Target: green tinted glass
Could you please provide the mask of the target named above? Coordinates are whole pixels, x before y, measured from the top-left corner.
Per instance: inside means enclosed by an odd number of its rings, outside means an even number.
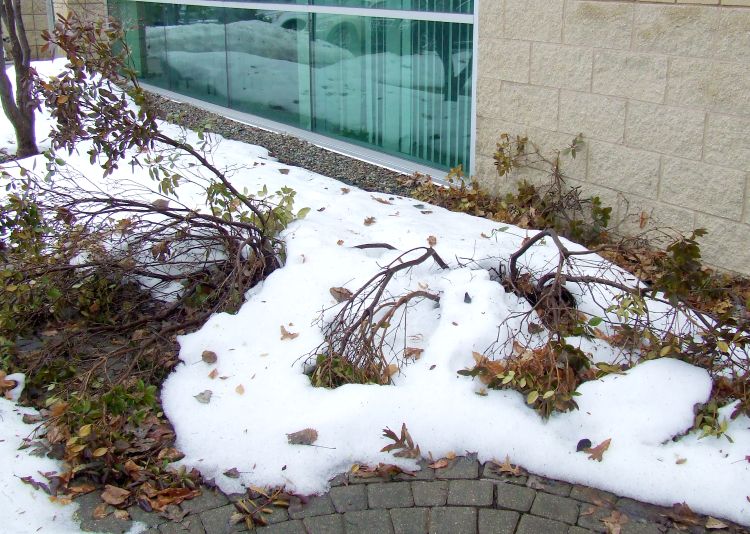
[[[473,27],[468,24],[334,14],[129,2],[110,3],[113,12],[132,29],[128,34],[134,64],[145,82],[190,96],[443,169],[470,163]]]

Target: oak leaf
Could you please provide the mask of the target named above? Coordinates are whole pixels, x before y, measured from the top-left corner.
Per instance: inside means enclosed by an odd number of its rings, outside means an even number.
[[[366,217],[364,220],[364,224],[365,226],[369,226],[375,223],[376,222],[376,218],[374,217]]]
[[[595,460],[600,462],[602,461],[604,452],[608,450],[611,442],[611,438],[609,438],[599,444],[595,447],[589,448],[584,450],[589,454],[588,459]]]
[[[294,339],[298,337],[300,333],[294,333],[287,331],[287,329],[282,325],[280,326],[281,338],[279,339],[283,340],[290,339]]]

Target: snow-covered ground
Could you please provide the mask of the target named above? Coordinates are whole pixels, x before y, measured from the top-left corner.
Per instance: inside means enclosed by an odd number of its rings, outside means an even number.
[[[231,179],[239,189],[274,191],[285,185],[297,191],[295,209],[311,207],[309,215],[286,229],[287,264],[250,292],[237,315],[216,314],[197,332],[180,338],[180,364],[164,384],[162,394],[164,409],[177,431],[177,445],[186,455],[182,463],[196,468],[226,491],[237,491],[250,484],[280,486],[301,493],[325,492],[330,478],[356,464],[397,463],[408,468],[415,464],[378,451],[389,443],[381,437],[383,428],[400,429],[403,422],[423,453],[438,458],[454,453],[476,452],[481,461],[506,458],[538,474],[609,490],[618,494],[663,505],[685,502],[695,511],[750,524],[749,480],[750,420],[743,416],[728,423],[732,441],[690,434],[673,441],[692,427],[694,404],[707,401],[712,385],[706,371],[667,357],[637,365],[624,375],[613,374],[579,387],[578,410],[541,419],[515,391],[481,391],[482,383],[456,373],[474,364],[472,351],[481,352],[513,331],[497,328],[505,319],[530,307],[490,278],[487,268],[507,259],[531,232],[435,207],[414,200],[365,192],[309,171],[280,164],[260,148],[224,139],[212,155],[219,166],[244,165]],[[389,290],[396,296],[407,290],[426,289],[440,294],[439,308],[427,300],[409,309],[407,328],[399,341],[424,350],[419,360],[401,369],[392,386],[350,385],[331,390],[312,387],[303,370],[303,359],[321,343],[320,315],[329,320],[339,308],[328,289],[342,286],[354,290],[402,252],[426,245],[432,236],[435,249],[452,267],[447,272],[427,263],[395,278]],[[552,265],[558,254],[550,242],[540,242],[525,256],[526,266]],[[620,354],[602,340],[581,345],[594,362],[615,362]],[[575,450],[583,437],[595,444],[612,439],[600,463]],[[286,434],[313,427],[319,434],[315,447],[289,444]],[[125,167],[112,180],[150,183],[146,172]],[[83,151],[66,159],[91,177],[98,172]],[[355,250],[355,244],[388,242],[399,250]],[[11,151],[12,130],[2,117],[0,143]],[[187,187],[179,189],[182,202],[201,206],[202,200]],[[585,311],[602,309],[589,293],[578,294]],[[544,339],[523,329],[518,333],[526,344],[540,344]],[[12,445],[1,449],[5,466],[19,454]],[[219,355],[215,365],[205,364],[200,355],[207,349]],[[46,468],[17,463],[19,476]],[[17,483],[6,468],[0,472],[1,484]],[[213,392],[208,404],[194,398],[206,390]],[[228,478],[222,474],[235,467],[240,478]],[[38,132],[50,131],[48,123],[40,119]],[[10,436],[7,416],[0,429]],[[282,336],[282,329],[298,336]]]

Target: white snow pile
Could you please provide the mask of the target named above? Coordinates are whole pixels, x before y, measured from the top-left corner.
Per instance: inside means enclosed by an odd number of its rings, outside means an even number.
[[[29,455],[27,450],[18,450],[34,431],[35,425],[26,424],[21,420],[24,414],[37,415],[36,410],[19,407],[9,400],[0,397],[0,461],[3,467],[0,471],[0,513],[3,517],[3,531],[11,534],[18,533],[41,532],[53,534],[62,534],[80,531],[73,517],[77,504],[64,505],[51,501],[48,495],[23,482],[20,478],[29,477],[42,482],[46,481],[41,473],[60,472],[60,466],[57,462],[48,458]]]
[[[530,309],[529,304],[504,290],[487,272],[516,251],[531,232],[438,208],[411,199],[365,192],[312,172],[277,163],[262,149],[223,139],[212,155],[217,166],[244,166],[230,178],[240,190],[292,188],[297,192],[295,208],[311,207],[307,217],[290,225],[283,235],[287,247],[286,264],[247,294],[245,303],[236,315],[217,314],[196,332],[180,338],[180,364],[163,385],[163,406],[177,433],[177,447],[186,455],[182,463],[197,468],[227,492],[241,491],[245,486],[284,486],[290,491],[308,494],[326,491],[329,479],[357,464],[395,463],[410,469],[416,464],[379,451],[390,442],[381,437],[385,427],[398,431],[404,423],[423,453],[438,458],[454,453],[476,452],[480,461],[505,458],[535,473],[608,490],[624,496],[668,506],[685,502],[695,511],[749,524],[750,421],[742,415],[728,424],[728,438],[700,437],[692,431],[695,404],[707,401],[712,384],[706,371],[668,357],[639,364],[623,375],[615,374],[579,386],[578,409],[543,420],[516,391],[482,391],[482,383],[456,373],[474,365],[473,354],[512,334],[513,317]],[[304,359],[323,342],[321,327],[340,307],[329,291],[333,286],[355,290],[403,252],[426,245],[432,235],[435,249],[451,268],[445,271],[430,261],[397,275],[387,290],[395,297],[420,288],[440,295],[439,306],[427,299],[408,308],[405,331],[394,342],[422,349],[421,357],[393,376],[393,386],[348,385],[332,390],[313,387],[304,372]],[[557,263],[557,250],[548,239],[533,246],[523,259],[526,267],[546,270]],[[605,342],[568,339],[589,353],[593,362],[616,362],[619,354]],[[612,440],[600,463],[575,449],[583,437],[595,444]],[[317,446],[289,445],[287,434],[309,428],[318,430]],[[605,293],[580,292],[576,294],[584,311],[600,310]],[[134,180],[149,184],[146,170],[126,168],[115,173],[114,181]],[[99,169],[90,167],[83,149],[68,158],[70,164],[92,177]],[[352,248],[363,243],[388,243],[398,250]],[[201,359],[205,350],[216,352],[218,361],[211,366]],[[517,331],[527,343],[543,343],[541,336]],[[2,122],[0,141],[13,137],[8,123]],[[190,203],[190,188],[179,189],[181,202]],[[235,468],[240,478],[229,478],[222,473]],[[19,459],[13,471],[28,475]],[[204,200],[196,196],[192,201],[198,207]]]

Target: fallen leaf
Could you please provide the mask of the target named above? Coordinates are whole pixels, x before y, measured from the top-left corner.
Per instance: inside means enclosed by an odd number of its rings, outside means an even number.
[[[497,462],[492,462],[495,466],[497,471],[501,473],[506,473],[516,477],[522,476],[522,469],[518,466],[513,466],[510,462],[509,455],[506,455],[504,462],[501,464]]]
[[[170,462],[174,462],[184,458],[185,455],[177,449],[173,447],[163,448],[158,454],[157,457],[158,460],[167,460]]]
[[[290,171],[288,168],[282,168],[277,170],[284,175],[288,175]]]
[[[386,367],[385,375],[389,378],[393,376],[399,372],[399,367],[395,364],[389,364],[387,368]]]
[[[678,458],[675,462],[675,464],[680,465],[681,465],[687,462],[687,459],[685,458]]]
[[[595,447],[586,449],[585,450],[589,455],[588,459],[595,460],[600,462],[602,461],[604,452],[608,450],[611,442],[611,438],[607,439]]]
[[[702,522],[696,513],[685,503],[675,503],[667,514],[665,514],[667,517],[678,523],[689,525],[698,525]]]
[[[607,529],[608,534],[620,534],[622,529],[623,525],[629,521],[628,516],[616,510],[613,510],[611,514],[601,520]]]
[[[285,327],[282,325],[280,326],[281,338],[279,339],[283,340],[290,339],[294,339],[298,337],[300,333],[294,333],[287,331]]]
[[[208,377],[211,379],[215,379],[218,375],[218,370],[215,368],[209,373]]]
[[[434,247],[437,243],[437,239],[435,236],[431,235],[427,238],[427,241],[430,247]]]
[[[222,473],[225,476],[234,479],[239,478],[240,474],[237,468],[232,468]]]
[[[214,364],[217,360],[217,356],[215,352],[206,350],[207,351],[203,351],[202,355],[202,359],[205,363],[210,364]]]
[[[717,529],[724,529],[729,528],[727,524],[715,518],[709,516],[706,522],[705,528],[710,530]]]
[[[375,217],[366,217],[364,220],[364,224],[365,226],[369,226],[375,223],[376,221]]]
[[[349,188],[345,187],[341,187],[341,190],[342,194],[348,194],[351,190]]]
[[[103,456],[107,453],[109,449],[106,447],[100,447],[93,451],[92,455],[95,459],[96,458]]]
[[[113,514],[114,517],[119,520],[130,520],[130,515],[128,511],[126,510],[115,510]]]
[[[420,348],[412,347],[407,347],[404,352],[403,358],[407,359],[411,359],[416,360],[420,359],[424,349]]]
[[[95,507],[92,513],[92,518],[96,520],[100,520],[105,518],[109,513],[108,507],[107,503],[101,503]]]
[[[337,243],[338,246],[342,246],[344,244],[344,240],[338,240]]]
[[[446,454],[446,458],[449,460],[454,460],[456,457],[456,453],[452,451],[451,451]]]
[[[101,499],[106,503],[111,505],[116,506],[120,505],[127,501],[128,498],[131,494],[131,492],[122,488],[110,485],[106,485],[105,489],[101,495]]]
[[[331,287],[329,291],[336,301],[340,303],[349,300],[354,294],[348,289],[344,287]]]
[[[393,204],[389,201],[385,199],[379,198],[371,195],[371,198],[375,200],[380,203],[388,205],[392,205]]]
[[[428,467],[435,469],[439,469],[447,467],[449,464],[449,460],[445,458],[442,458],[428,465]]]
[[[194,398],[199,402],[204,404],[208,404],[210,402],[212,395],[212,391],[210,390],[205,390],[199,394],[195,395]]]
[[[431,214],[434,212],[430,210],[424,210],[419,213],[424,214]]]
[[[245,391],[244,385],[240,384],[235,388],[236,393],[240,395],[243,395]]]
[[[287,435],[288,443],[294,445],[312,445],[318,438],[318,433],[315,429],[311,428],[307,428],[302,430],[288,434]]]

